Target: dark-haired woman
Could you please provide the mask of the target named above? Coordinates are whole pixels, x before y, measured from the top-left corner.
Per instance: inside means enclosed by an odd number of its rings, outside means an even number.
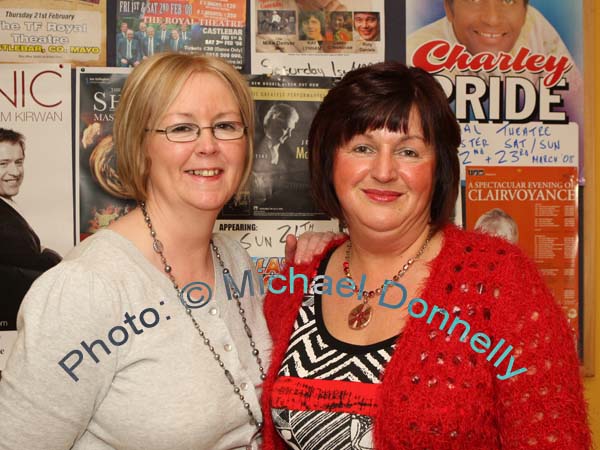
[[[589,449],[590,437],[573,339],[566,322],[532,262],[518,248],[497,237],[463,231],[451,225],[449,219],[457,197],[459,174],[458,148],[461,134],[440,85],[426,72],[397,63],[382,63],[350,72],[327,95],[314,119],[309,136],[310,162],[314,194],[323,209],[348,225],[349,240],[337,241],[311,263],[294,268],[295,292],[266,296],[265,311],[274,346],[263,398],[265,449],[405,449],[456,450]],[[313,279],[310,294],[303,297],[301,274]]]

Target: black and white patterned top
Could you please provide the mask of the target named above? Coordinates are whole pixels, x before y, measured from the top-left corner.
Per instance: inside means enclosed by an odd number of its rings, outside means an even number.
[[[365,450],[373,448],[373,419],[376,406],[376,392],[386,364],[391,358],[397,337],[366,346],[349,344],[338,340],[329,333],[323,321],[320,294],[312,294],[312,287],[305,297],[296,319],[288,347],[274,387],[272,415],[276,429],[290,448],[298,450]],[[329,254],[321,263],[318,273],[323,274],[330,256]]]

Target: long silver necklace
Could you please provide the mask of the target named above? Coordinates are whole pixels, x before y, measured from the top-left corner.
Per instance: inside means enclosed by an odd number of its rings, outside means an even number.
[[[214,358],[223,370],[225,376],[232,387],[234,392],[242,403],[250,419],[250,425],[255,426],[260,430],[263,424],[257,420],[248,403],[242,393],[240,388],[236,383],[232,374],[225,366],[220,354],[216,352],[215,348],[192,314],[192,309],[183,300],[181,291],[172,273],[172,268],[168,263],[163,252],[164,250],[162,242],[158,240],[150,218],[146,209],[146,204],[142,200],[139,204],[146,223],[153,240],[153,249],[160,257],[164,272],[169,278],[187,314],[206,346],[212,354]],[[260,379],[265,380],[266,376],[259,351],[253,338],[252,331],[248,325],[244,310],[241,303],[239,294],[232,286],[231,293],[236,301],[238,308],[238,312],[242,320],[245,332],[248,338],[252,350],[252,354],[256,360],[260,374]],[[218,248],[211,239],[210,244],[222,270],[223,276],[228,276],[230,272],[223,262]]]

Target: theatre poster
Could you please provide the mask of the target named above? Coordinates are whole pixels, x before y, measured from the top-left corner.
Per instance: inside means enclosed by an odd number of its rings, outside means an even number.
[[[26,289],[34,279],[74,247],[71,130],[72,117],[71,108],[71,66],[67,64],[13,64],[0,66],[0,128],[21,134],[24,139],[24,158],[19,163],[20,149],[16,145],[5,141],[4,145],[13,149],[2,148],[2,173],[5,183],[7,178],[14,179],[20,164],[22,168],[20,185],[10,198],[5,194],[0,199],[3,207],[0,216],[1,231],[0,242],[0,283],[3,287],[0,296],[0,370],[2,370],[16,334],[16,315]],[[36,246],[24,243],[39,240],[41,253],[32,250]],[[10,238],[19,235],[19,240]],[[13,153],[15,146],[19,153]]]
[[[155,39],[159,38],[162,22],[167,30],[167,43],[156,51],[175,51],[185,53],[210,55],[220,57],[226,60],[239,70],[245,70],[244,52],[246,37],[245,29],[246,25],[246,0],[173,0],[165,1],[149,0],[145,1],[129,0],[118,0],[116,23],[117,29],[111,30],[110,39],[118,39],[118,34],[121,22],[126,22],[129,29],[134,30],[137,39],[142,40],[139,27],[140,22],[144,22],[147,26],[155,29]],[[180,45],[173,46],[171,39],[171,30],[178,30]]]
[[[0,5],[0,62],[5,63],[44,63],[59,62],[90,66],[106,66],[106,0],[1,0]]]
[[[582,306],[579,289],[578,195],[577,168],[570,166],[539,167],[534,166],[509,167],[505,166],[468,166],[466,173],[466,187],[465,191],[466,207],[466,229],[475,229],[506,237],[521,248],[536,264],[546,284],[564,312],[570,326],[580,339]],[[513,228],[503,228],[510,222]]]
[[[326,78],[270,76],[256,75],[248,78],[255,105],[254,159],[250,176],[245,186],[240,191],[222,210],[215,226],[215,231],[226,232],[234,237],[254,257],[282,257],[284,252],[285,237],[289,234],[299,235],[306,231],[338,231],[338,223],[320,211],[311,194],[308,160],[308,132],[313,118],[322,100],[332,85],[333,79]],[[260,267],[270,264],[265,261]]]
[[[458,9],[453,21],[448,19],[444,6],[446,2],[439,0],[406,0],[406,55],[408,64],[420,67],[435,75],[445,91],[463,128],[463,144],[461,148],[462,180],[465,167],[471,165],[519,165],[545,167],[554,166],[577,166],[580,185],[584,184],[583,157],[583,106],[584,102],[583,67],[582,1],[565,2],[558,0],[531,0],[526,8],[519,2],[502,7],[507,8],[522,8],[523,14],[512,48],[499,50],[487,39],[468,39],[467,28],[463,20],[458,20]],[[550,148],[543,148],[539,141],[549,137],[557,144]],[[521,134],[511,134],[511,128],[520,128]],[[471,9],[481,7],[476,4],[470,4]],[[536,134],[535,128],[547,135]]]
[[[518,20],[512,22],[518,32],[511,35],[510,44],[492,39],[493,31],[486,37],[473,38],[468,32],[469,24],[463,19],[476,8],[482,8],[489,3],[462,2],[455,0],[453,10],[448,3],[440,0],[406,0],[406,60],[408,64],[420,67],[434,75],[444,90],[459,122],[462,140],[459,148],[464,226],[471,230],[483,213],[500,216],[505,212],[518,226],[518,245],[535,261],[572,327],[578,333],[580,356],[583,306],[579,266],[583,243],[580,224],[582,188],[585,184],[583,108],[586,99],[583,80],[583,1],[530,0],[525,8],[523,2],[504,2],[498,14],[511,8]]]

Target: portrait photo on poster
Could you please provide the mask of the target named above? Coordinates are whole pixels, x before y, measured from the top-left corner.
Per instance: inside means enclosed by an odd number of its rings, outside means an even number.
[[[262,101],[256,103],[257,114],[256,118],[257,124],[255,135],[254,160],[247,190],[241,194],[242,199],[233,199],[223,212],[223,216],[231,218],[236,209],[242,214],[250,215],[256,218],[299,219],[306,218],[315,218],[319,215],[313,203],[310,188],[310,177],[308,167],[308,154],[305,145],[305,136],[317,106],[312,102],[278,101]]]
[[[470,75],[483,79],[487,85],[485,93],[489,98],[489,110],[485,115],[473,110],[475,120],[537,120],[556,123],[576,122],[581,125],[583,113],[583,45],[581,37],[581,1],[571,5],[556,1],[518,0],[509,3],[487,0],[475,3],[464,0],[408,0],[406,22],[407,30],[407,62],[450,80],[440,80],[448,91],[452,82],[456,90],[450,93],[456,97],[467,97],[459,86],[477,81],[464,78]],[[518,103],[515,114],[511,114],[509,106],[514,102]],[[463,115],[457,105],[458,120],[469,119]],[[503,93],[501,84],[505,84]],[[544,106],[550,100],[551,105]]]
[[[246,185],[225,207],[218,218],[225,219],[299,219],[325,220],[329,218],[315,207],[311,192],[307,142],[310,125],[321,100],[331,82],[330,78],[318,80],[308,77],[283,77],[271,78],[259,76],[250,78],[250,84],[255,100],[255,118],[254,159],[250,176]]]
[[[0,76],[0,119],[0,281],[2,288],[0,299],[0,333],[16,330],[18,310],[25,295],[35,280],[46,271],[54,267],[74,245],[72,175],[70,66],[66,64],[16,64],[3,67]],[[5,333],[0,340],[0,371],[8,354],[13,340]]]
[[[26,175],[25,164],[26,138],[22,133],[8,128],[0,128],[0,282],[2,286],[2,301],[0,305],[0,330],[16,330],[16,317],[21,301],[35,279],[47,270],[60,262],[62,258],[55,250],[43,247],[39,237],[27,220],[23,211],[18,203],[19,191]]]

